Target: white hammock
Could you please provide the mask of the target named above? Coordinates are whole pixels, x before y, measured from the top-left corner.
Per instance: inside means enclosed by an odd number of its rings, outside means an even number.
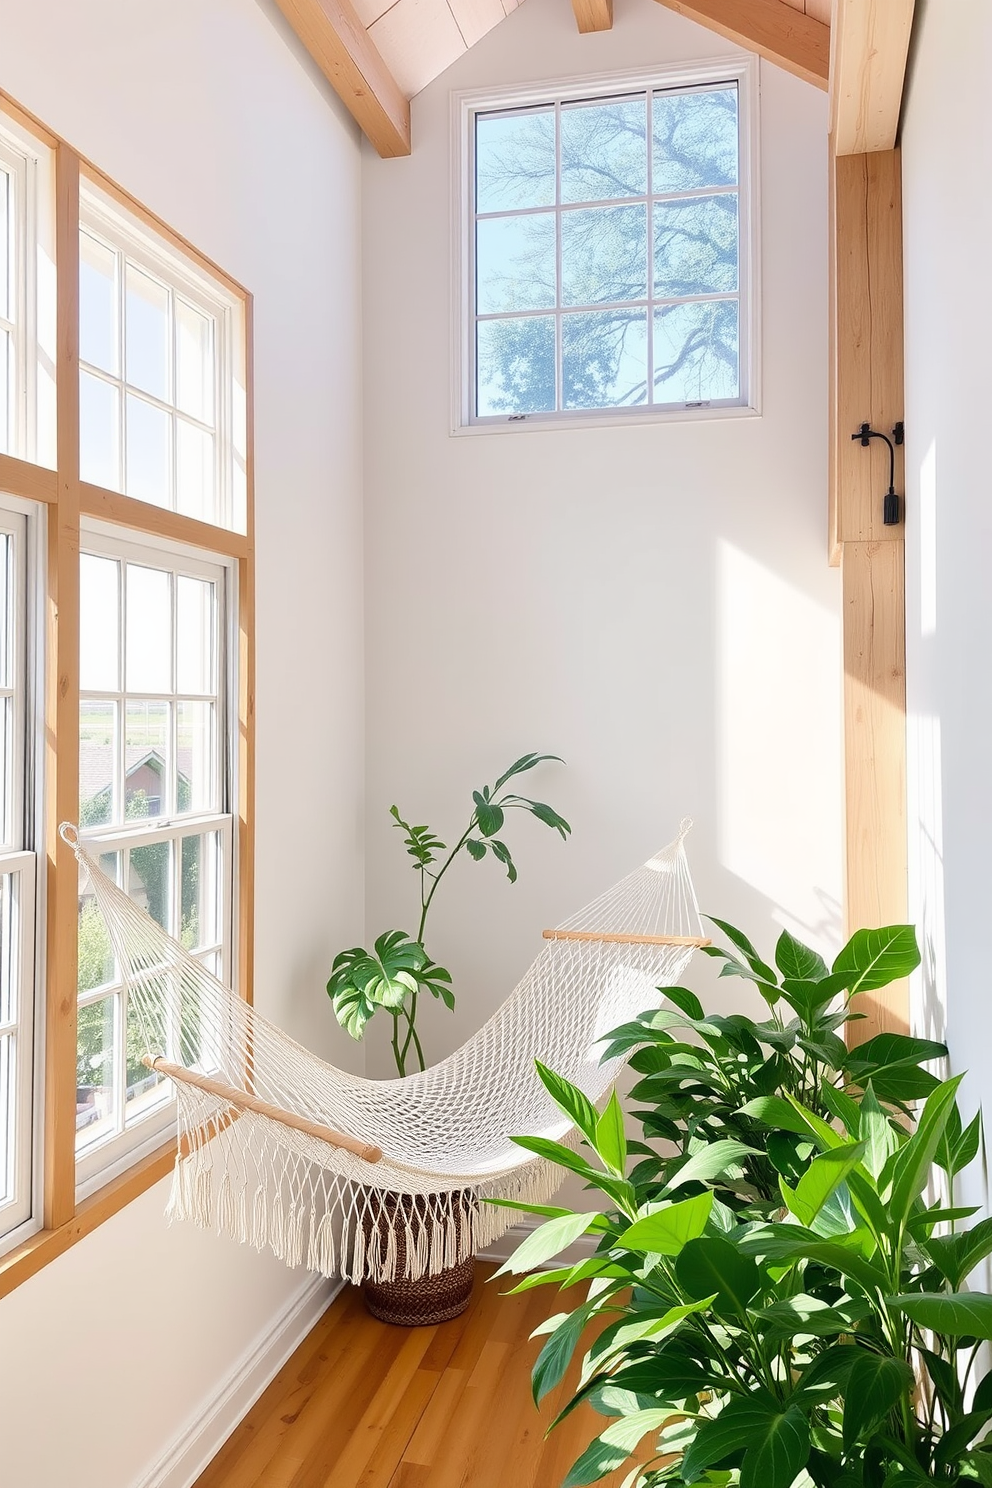
[[[68,824],[61,829],[84,867],[110,936],[130,1008],[137,1013],[151,1064],[176,1083],[180,1141],[169,1213],[263,1249],[268,1247],[288,1264],[353,1280],[394,1280],[400,1255],[405,1276],[435,1275],[489,1245],[514,1222],[514,1211],[482,1202],[491,1196],[544,1203],[562,1182],[563,1170],[512,1143],[514,1133],[572,1141],[576,1136],[537,1078],[533,1060],[539,1059],[600,1103],[612,1087],[622,1061],[600,1062],[603,1035],[658,1002],[657,987],[676,984],[696,945],[705,944],[683,846],[687,821],[675,842],[553,931],[545,931],[546,945],[511,995],[480,1030],[450,1057],[422,1073],[381,1081],[359,1078],[327,1064],[289,1038],[230,991],[103,873]]]

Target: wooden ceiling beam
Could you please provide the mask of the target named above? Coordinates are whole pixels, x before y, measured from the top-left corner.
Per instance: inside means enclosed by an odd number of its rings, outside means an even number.
[[[901,107],[915,0],[833,0],[831,35],[830,98],[830,129],[835,154],[842,156],[891,150],[895,146]]]
[[[572,5],[579,33],[587,33],[610,30],[613,24],[613,0],[572,0]]]
[[[817,87],[826,90],[828,86],[830,54],[830,27],[781,0],[658,0],[661,4],[754,52]],[[883,5],[890,0],[878,0]]]
[[[350,0],[276,0],[279,9],[381,157],[408,156],[411,150],[409,101],[396,83]]]

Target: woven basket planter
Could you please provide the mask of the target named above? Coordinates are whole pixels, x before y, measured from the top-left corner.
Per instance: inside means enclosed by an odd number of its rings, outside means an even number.
[[[397,1252],[396,1279],[389,1282],[364,1281],[363,1294],[367,1310],[380,1321],[406,1327],[433,1326],[459,1316],[468,1307],[474,1282],[475,1264],[472,1256],[434,1275],[425,1275],[415,1279],[406,1278],[406,1240],[401,1228],[396,1235]],[[409,1213],[418,1202],[412,1195],[386,1195],[386,1207],[394,1211],[399,1207]],[[376,1222],[367,1216],[363,1222],[368,1236]]]

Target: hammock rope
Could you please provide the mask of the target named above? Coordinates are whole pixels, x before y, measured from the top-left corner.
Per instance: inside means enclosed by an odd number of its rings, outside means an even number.
[[[676,984],[696,947],[706,944],[684,849],[688,820],[672,844],[545,936],[544,947],[509,997],[475,1035],[445,1060],[421,1073],[377,1082],[340,1071],[302,1047],[231,991],[105,874],[68,823],[60,829],[84,869],[110,938],[120,979],[149,1053],[145,1062],[175,1084],[180,1138],[169,1213],[329,1276],[386,1281],[404,1276],[436,1275],[492,1243],[514,1223],[514,1212],[482,1202],[489,1197],[545,1203],[562,1182],[563,1170],[512,1143],[512,1134],[539,1135],[573,1144],[578,1138],[535,1074],[536,1058],[580,1087],[595,1105],[607,1097],[624,1061],[600,1062],[601,1040],[610,1030],[658,1003],[658,988]]]

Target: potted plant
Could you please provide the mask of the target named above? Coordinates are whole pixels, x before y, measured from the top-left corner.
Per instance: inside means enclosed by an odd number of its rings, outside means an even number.
[[[673,1008],[651,1013],[615,1033],[607,1053],[629,1048],[642,1079],[632,1096],[645,1141],[627,1142],[618,1099],[598,1115],[572,1086],[542,1069],[547,1088],[583,1134],[585,1153],[522,1137],[521,1143],[582,1174],[605,1202],[588,1212],[542,1209],[545,1221],[502,1270],[517,1273],[544,1263],[583,1233],[596,1237],[596,1254],[576,1265],[526,1276],[519,1286],[588,1284],[588,1295],[551,1320],[532,1376],[536,1400],[560,1382],[589,1325],[597,1323],[570,1406],[586,1399],[610,1421],[573,1466],[564,1483],[579,1488],[632,1460],[625,1484],[737,1485],[741,1488],[908,1488],[928,1484],[992,1484],[992,1443],[983,1439],[992,1417],[992,1375],[982,1361],[992,1331],[992,1295],[966,1289],[967,1277],[992,1251],[992,1221],[969,1223],[976,1211],[955,1202],[954,1180],[976,1158],[981,1138],[979,1117],[964,1126],[957,1103],[959,1077],[941,1082],[924,1065],[946,1052],[942,1045],[890,1033],[848,1050],[836,1032],[852,1016],[851,997],[907,974],[920,959],[909,927],[857,932],[829,970],[816,954],[784,934],[771,967],[728,925],[733,951],[719,951],[728,969],[754,981],[770,1006],[767,1021],[707,1015],[691,991],[667,992]]]
[[[456,1003],[451,973],[432,959],[424,946],[428,919],[442,881],[463,853],[477,863],[491,856],[504,868],[511,884],[517,880],[517,869],[503,835],[509,814],[524,810],[565,839],[571,830],[568,822],[546,803],[517,794],[510,782],[544,763],[558,760],[557,756],[529,753],[519,758],[491,785],[472,792],[472,809],[466,826],[450,849],[428,825],[410,825],[394,805],[389,809],[418,876],[419,914],[415,936],[400,928],[378,935],[371,950],[359,946],[340,952],[334,959],[327,989],[337,1020],[358,1041],[376,1013],[390,1017],[392,1024],[391,1049],[399,1078],[426,1069],[424,1051],[416,1023],[421,996],[428,994],[452,1010]],[[431,1325],[457,1315],[467,1307],[474,1278],[473,1258],[433,1275],[413,1280],[405,1276],[406,1256],[402,1232],[397,1237],[396,1280],[364,1283],[366,1306],[381,1320],[403,1324]],[[387,1208],[410,1209],[419,1203],[423,1215],[431,1213],[429,1200],[408,1195],[386,1195]]]

